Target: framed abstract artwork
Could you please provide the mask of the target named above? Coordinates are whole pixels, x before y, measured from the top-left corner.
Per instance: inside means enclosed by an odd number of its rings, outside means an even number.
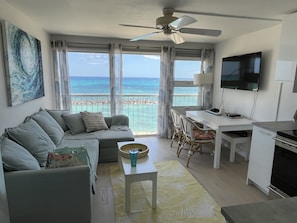
[[[41,46],[40,41],[29,34],[10,23],[6,21],[2,21],[2,30],[3,44],[5,59],[6,79],[7,85],[8,105],[13,106],[21,104],[44,96],[44,92],[43,71],[42,63]]]

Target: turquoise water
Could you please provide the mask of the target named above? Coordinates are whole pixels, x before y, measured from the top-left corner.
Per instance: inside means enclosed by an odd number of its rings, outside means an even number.
[[[92,93],[109,94],[110,90],[109,84],[110,85],[109,77],[76,77],[72,76],[71,78],[70,76],[71,93]],[[160,78],[144,78],[124,77],[123,80],[123,94],[158,94],[159,90],[159,86]],[[189,88],[178,88],[175,93],[178,94],[196,94],[198,89]]]
[[[159,78],[123,78],[123,84],[122,111],[121,113],[129,116],[130,126],[135,134],[152,134],[157,132],[158,97],[159,89]],[[72,108],[73,112],[87,111],[94,112],[102,111],[105,116],[110,116],[110,88],[109,86],[110,82],[108,77],[70,77],[71,94],[96,94],[98,95],[81,97],[72,96]],[[197,88],[178,88],[174,94],[187,94],[190,96],[174,97],[174,106],[182,105],[187,106],[197,104]],[[148,95],[146,96],[140,96],[142,95]]]

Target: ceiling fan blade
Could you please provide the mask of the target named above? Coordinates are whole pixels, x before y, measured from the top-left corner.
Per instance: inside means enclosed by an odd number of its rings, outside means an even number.
[[[169,26],[175,28],[173,29],[178,29],[180,28],[196,22],[198,21],[194,18],[189,16],[183,16],[179,18],[170,23]]]
[[[220,30],[207,29],[203,29],[187,28],[182,28],[178,30],[182,33],[193,34],[201,35],[212,36],[216,37],[221,35],[222,31]]]
[[[222,17],[233,18],[242,19],[257,20],[272,21],[281,22],[282,20],[283,19],[266,18],[260,17],[242,16],[238,15],[222,14],[217,13],[199,12],[192,11],[180,10],[173,10],[178,13],[191,14],[201,15],[210,16]]]
[[[185,41],[179,33],[173,32],[175,33],[170,34],[170,37],[172,41],[176,44],[181,44],[185,42]]]
[[[144,28],[157,29],[156,27],[147,26],[135,25],[124,24],[120,24],[118,25],[127,27],[140,28]]]
[[[130,40],[131,41],[136,41],[147,38],[163,31],[157,31],[155,32],[150,33],[140,36],[136,37]]]

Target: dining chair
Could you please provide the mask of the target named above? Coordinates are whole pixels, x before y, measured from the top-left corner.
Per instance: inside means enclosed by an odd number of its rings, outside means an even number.
[[[171,141],[171,147],[173,146],[173,142],[176,141],[178,145],[177,153],[181,145],[182,135],[182,131],[180,117],[180,113],[174,109],[173,108],[169,111],[171,111],[171,115],[173,123],[173,133]]]
[[[178,158],[181,152],[184,148],[185,144],[189,144],[188,158],[186,166],[188,167],[189,165],[190,160],[192,156],[195,152],[200,152],[202,155],[202,145],[207,144],[214,143],[215,141],[215,133],[214,131],[207,128],[204,128],[203,124],[202,124],[191,119],[183,115],[180,115],[181,124],[181,128],[183,133],[183,138],[181,144],[180,148],[179,146],[177,153],[178,153]]]

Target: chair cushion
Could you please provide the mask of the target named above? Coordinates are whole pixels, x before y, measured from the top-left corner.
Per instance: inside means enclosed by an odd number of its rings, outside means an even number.
[[[84,123],[86,127],[86,131],[89,132],[91,132],[99,130],[107,130],[108,128],[108,127],[104,119],[102,112],[80,112],[81,115]]]
[[[211,131],[203,131],[196,129],[194,129],[193,132],[194,138],[198,140],[211,140],[215,138],[214,133]]]

